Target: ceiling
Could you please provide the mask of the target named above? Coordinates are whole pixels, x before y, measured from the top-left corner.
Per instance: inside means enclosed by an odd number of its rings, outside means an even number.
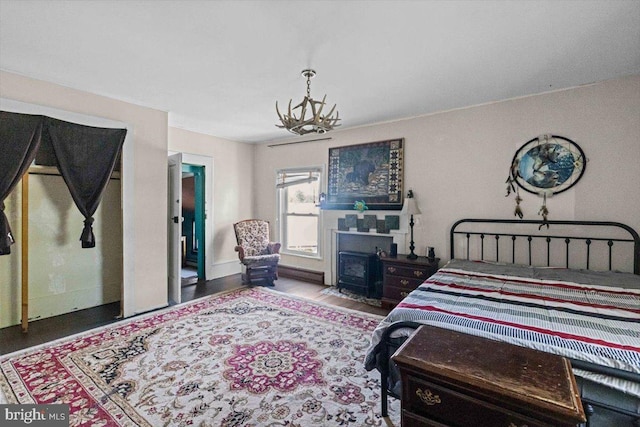
[[[98,1],[34,1],[0,0],[0,69],[169,112],[169,125],[237,141],[258,142],[287,139],[293,135],[276,127],[275,101],[284,107],[292,97],[295,104],[301,101],[307,86],[300,72],[307,67],[318,72],[311,82],[311,95],[318,100],[326,93],[328,103],[337,105],[344,129],[561,89],[640,73],[640,1],[434,1]]]

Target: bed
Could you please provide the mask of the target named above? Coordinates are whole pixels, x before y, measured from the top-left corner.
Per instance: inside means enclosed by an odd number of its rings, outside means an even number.
[[[640,238],[635,230],[621,223],[590,221],[553,221],[464,219],[455,223],[450,230],[451,261],[409,294],[379,325],[374,332],[365,362],[367,370],[380,369],[382,381],[382,414],[387,416],[387,393],[399,397],[399,376],[388,357],[422,323],[562,355],[570,360],[579,386],[589,425],[640,425]]]

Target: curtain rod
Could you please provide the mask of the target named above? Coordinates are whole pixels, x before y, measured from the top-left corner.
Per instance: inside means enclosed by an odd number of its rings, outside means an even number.
[[[310,140],[298,141],[288,142],[273,144],[268,145],[269,148],[280,146],[296,144],[309,142],[313,142],[326,140],[330,140],[333,138],[331,137],[325,137],[323,138],[319,138]]]
[[[62,176],[57,167],[53,166],[33,165],[29,167],[28,172],[29,175],[37,175],[58,176]],[[112,180],[120,180],[120,171],[113,171],[109,179]]]

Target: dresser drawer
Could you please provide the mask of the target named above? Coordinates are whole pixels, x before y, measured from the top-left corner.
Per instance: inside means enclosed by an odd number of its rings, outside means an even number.
[[[509,427],[544,427],[546,424],[497,406],[420,379],[410,376],[402,380],[407,380],[407,387],[405,388],[402,402],[403,410],[421,417],[436,421],[445,422],[450,426],[467,427],[465,426],[490,427],[500,426]]]
[[[425,281],[422,279],[415,279],[404,277],[399,277],[395,276],[385,275],[384,280],[385,287],[389,286],[401,288],[405,290],[412,290],[420,285]]]
[[[447,425],[439,423],[411,413],[405,410],[402,410],[401,426],[404,427],[448,427]]]
[[[427,267],[419,266],[412,267],[412,266],[385,265],[384,272],[387,275],[400,276],[408,278],[420,279],[422,282],[432,275],[436,270]]]
[[[408,289],[400,287],[388,286],[384,286],[383,291],[383,297],[387,299],[399,302],[405,298],[413,289]]]

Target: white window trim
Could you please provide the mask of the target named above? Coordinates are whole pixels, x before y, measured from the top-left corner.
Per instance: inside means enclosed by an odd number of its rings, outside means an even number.
[[[318,228],[317,233],[318,237],[317,246],[317,253],[313,254],[297,251],[291,251],[286,248],[285,231],[282,222],[283,208],[283,204],[281,187],[277,187],[277,180],[281,173],[297,173],[313,171],[320,173],[320,177],[319,194],[324,187],[325,173],[325,169],[324,165],[315,166],[288,168],[284,168],[276,170],[276,218],[278,238],[282,245],[280,253],[287,255],[320,260],[324,259],[323,254],[323,212],[320,208],[318,215]]]

